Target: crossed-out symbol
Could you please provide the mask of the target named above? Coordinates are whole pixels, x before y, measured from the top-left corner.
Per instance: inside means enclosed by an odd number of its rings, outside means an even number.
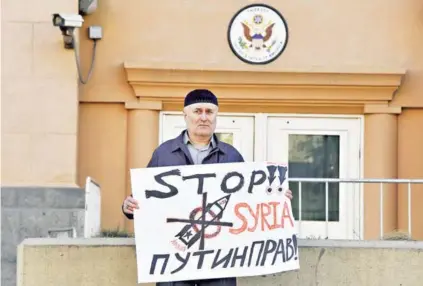
[[[203,210],[203,208],[202,207],[198,207],[192,211],[190,215],[190,219],[193,221],[196,221],[196,216],[199,212],[202,216]],[[211,233],[206,233],[204,230],[204,237],[207,238],[212,238],[217,236],[221,231],[221,225],[217,225],[217,229],[216,231]],[[217,217],[215,213],[211,210],[208,210],[206,214],[205,215],[209,214],[211,216],[211,220],[217,222],[219,222],[219,217]],[[192,224],[192,226],[195,232],[197,233],[201,231],[201,224],[200,229],[197,224]],[[209,226],[205,226],[204,229],[207,229],[208,227]]]
[[[213,237],[220,233],[222,226],[231,227],[233,226],[233,223],[227,222],[221,222],[220,219],[223,214],[223,209],[220,214],[216,214],[212,211],[206,207],[212,207],[207,205],[207,193],[202,193],[202,206],[195,209],[190,213],[190,219],[168,218],[166,222],[177,222],[188,223],[193,229],[197,233],[190,238],[188,232],[185,237],[192,240],[191,245],[199,239],[200,239],[200,244],[199,249],[204,251],[205,237]],[[205,234],[205,230],[211,225],[217,226],[219,231],[209,234]],[[206,215],[208,212],[211,216],[211,220],[206,220]],[[199,219],[195,219],[196,214],[200,212],[202,213]],[[197,227],[200,226],[200,228]]]

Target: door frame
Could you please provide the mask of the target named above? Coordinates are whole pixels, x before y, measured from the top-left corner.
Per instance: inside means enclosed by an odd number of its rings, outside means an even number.
[[[223,133],[229,132],[234,135],[234,143],[237,147],[239,152],[242,154],[245,161],[250,162],[254,160],[254,156],[255,144],[254,146],[255,119],[254,115],[249,115],[225,116],[224,114],[219,116],[216,128],[216,133],[224,132]],[[163,112],[159,121],[160,126],[159,135],[159,142],[164,142],[165,138],[163,136],[170,125],[179,129],[184,125],[183,121],[182,114],[177,112]],[[243,133],[248,138],[248,142],[245,142],[242,137]],[[178,130],[178,133],[171,136],[173,137],[181,133]],[[170,116],[168,121],[165,116]],[[170,140],[169,134],[165,135]],[[177,118],[170,118],[173,116]]]
[[[183,112],[173,111],[160,111],[159,116],[159,127],[158,138],[158,142],[162,142],[163,138],[162,134],[163,122],[163,117],[166,115],[183,115]],[[252,113],[232,113],[218,112],[218,117],[224,116],[227,117],[250,117],[255,119],[256,121],[256,114]],[[256,149],[255,140],[254,135],[254,140],[253,144],[254,148],[254,157],[255,159]],[[254,128],[253,128],[256,133],[256,128],[257,124],[255,124]]]
[[[339,179],[357,179],[360,175],[360,141],[361,121],[354,118],[312,117],[314,118],[300,116],[280,116],[276,117],[268,117],[268,131],[276,132],[280,135],[284,136],[283,140],[287,140],[290,134],[317,134],[338,135],[340,139],[340,170]],[[343,183],[340,187],[340,214],[339,221],[328,222],[329,231],[328,235],[332,235],[340,239],[357,239],[360,233],[359,212],[360,203],[359,194],[359,189],[362,184],[348,183]],[[300,232],[302,237],[308,235],[324,236],[325,221],[311,221],[303,220],[300,225],[304,225],[304,231]],[[266,138],[271,141],[267,141],[268,154],[267,158],[274,160],[279,160],[288,156],[287,150],[272,152],[272,139],[269,134]],[[293,124],[285,124],[288,119]],[[273,158],[271,154],[276,155],[279,159]],[[276,142],[281,143],[280,139],[278,136]],[[288,144],[288,140],[283,143]],[[285,153],[282,157],[281,152]]]
[[[333,119],[337,118],[354,119],[359,120],[359,124],[360,128],[359,132],[360,136],[359,143],[359,156],[358,160],[359,174],[359,179],[363,178],[364,172],[364,160],[363,156],[364,152],[364,115],[356,114],[320,114],[276,113],[246,113],[224,112],[219,112],[218,116],[233,117],[254,117],[254,130],[255,134],[253,138],[254,161],[265,161],[267,152],[267,120],[269,117],[288,118],[296,118],[294,117],[303,118],[308,117]],[[359,216],[360,217],[354,216],[353,221],[354,221],[353,226],[358,233],[354,239],[362,240],[364,237],[364,203],[363,184],[359,184],[359,187],[356,188],[357,192],[354,193],[354,201],[359,204],[355,208],[354,213],[358,212]],[[163,117],[166,115],[182,115],[182,112],[174,111],[160,111],[159,116],[159,123],[158,142],[162,142],[162,131]]]

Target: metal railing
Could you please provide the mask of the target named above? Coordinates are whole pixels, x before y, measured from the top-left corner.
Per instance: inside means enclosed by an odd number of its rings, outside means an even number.
[[[411,196],[412,186],[414,184],[423,184],[423,179],[346,179],[324,178],[288,178],[288,182],[298,182],[299,216],[298,220],[301,225],[302,219],[302,183],[325,183],[325,237],[328,238],[329,230],[329,183],[340,183],[361,184],[362,187],[365,184],[379,184],[379,207],[380,239],[383,239],[384,235],[384,184],[407,184],[408,223],[408,237],[411,238],[412,230]]]

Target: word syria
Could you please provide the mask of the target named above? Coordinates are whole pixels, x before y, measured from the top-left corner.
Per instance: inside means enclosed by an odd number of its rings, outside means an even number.
[[[183,176],[182,177],[180,169],[175,169],[163,172],[154,176],[154,180],[159,184],[169,189],[168,193],[157,190],[145,190],[146,199],[151,197],[163,199],[172,197],[180,193],[177,187],[165,181],[164,178],[175,176],[181,177],[181,181],[194,180],[198,180],[198,186],[197,193],[202,194],[204,190],[204,183],[205,179],[216,178],[216,173],[206,173]],[[276,177],[275,173],[278,168],[279,177],[279,191],[283,191],[282,186],[285,180],[287,171],[287,167],[283,166],[275,166],[266,166],[269,172],[269,176],[262,170],[256,170],[252,171],[249,177],[248,188],[248,193],[252,193],[255,186],[259,186],[267,182],[271,186]],[[233,171],[226,174],[223,178],[220,184],[220,188],[224,193],[231,194],[239,191],[246,185],[246,179],[244,174],[236,171]],[[230,187],[228,185],[228,181],[232,179],[238,180],[237,185]],[[273,191],[269,187],[269,192]]]
[[[229,231],[232,234],[237,234],[245,232],[243,231],[253,232],[257,230],[266,231],[273,230],[279,228],[285,228],[285,224],[287,223],[289,227],[294,227],[294,222],[291,216],[287,202],[282,203],[278,202],[270,202],[266,203],[261,203],[256,205],[256,211],[254,212],[252,208],[246,203],[240,203],[236,204],[234,208],[235,216],[240,219],[242,223],[240,227],[236,228],[230,228]],[[242,210],[247,208],[249,216],[243,215]]]

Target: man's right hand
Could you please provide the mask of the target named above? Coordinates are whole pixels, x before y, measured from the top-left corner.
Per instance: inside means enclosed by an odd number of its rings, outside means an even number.
[[[136,200],[131,196],[129,196],[124,200],[123,205],[123,212],[127,214],[133,214],[134,209],[139,209],[139,206],[137,200]]]

